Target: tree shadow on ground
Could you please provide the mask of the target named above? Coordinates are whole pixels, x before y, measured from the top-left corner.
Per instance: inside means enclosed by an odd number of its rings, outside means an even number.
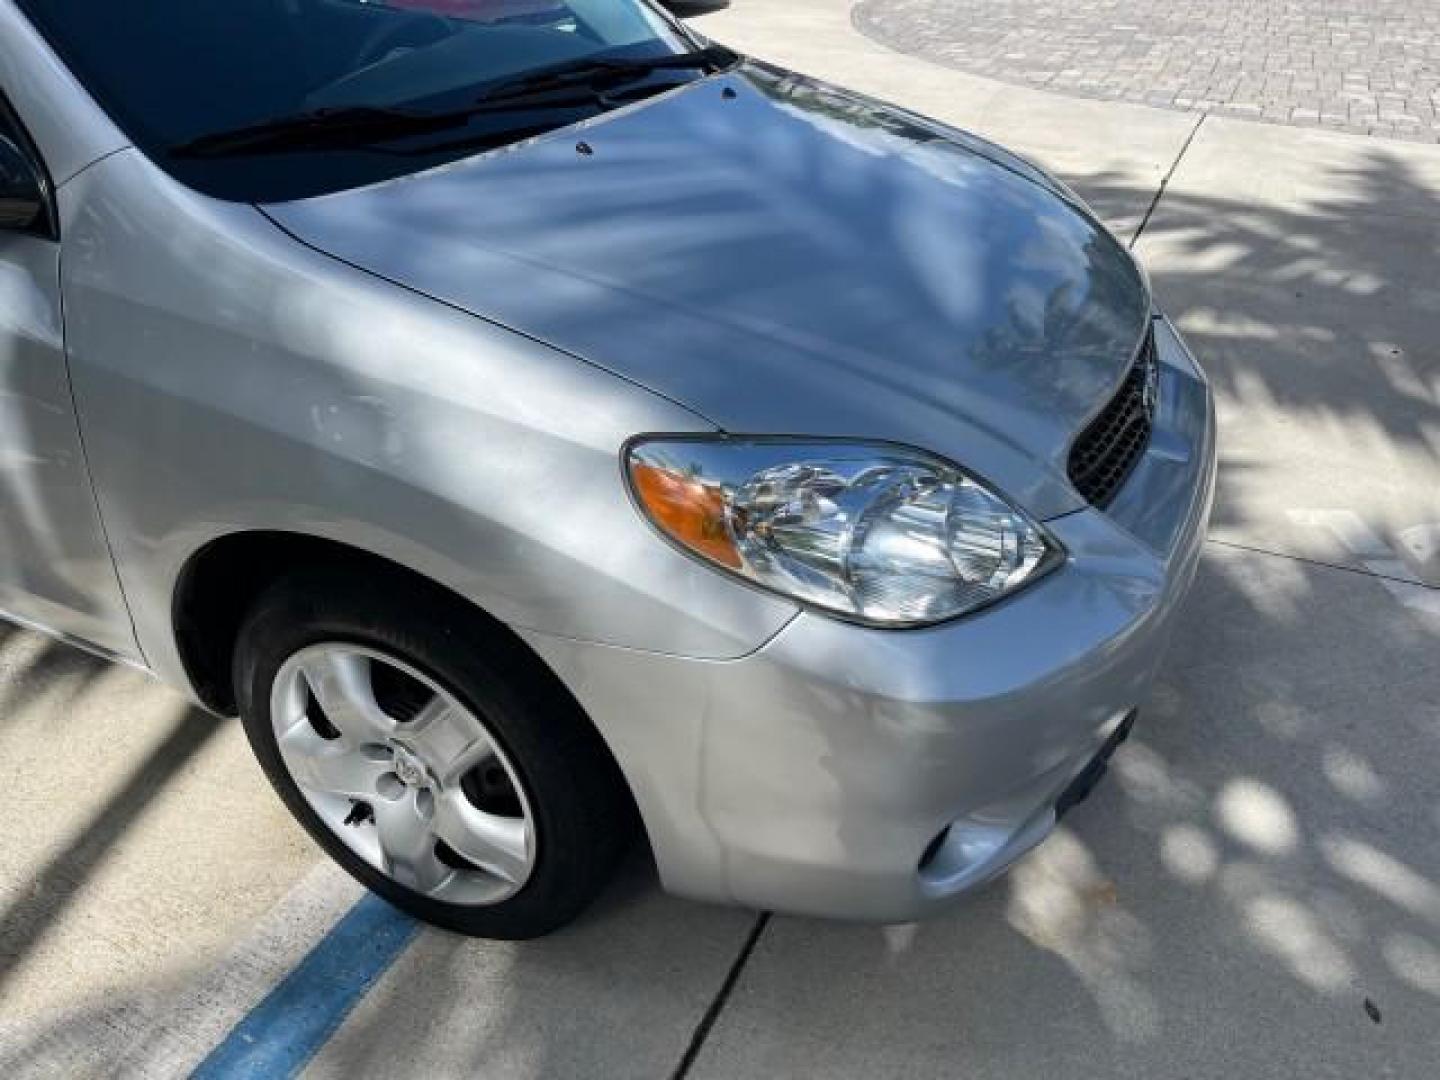
[[[1187,337],[1203,361],[1219,396],[1239,402],[1256,396],[1300,422],[1357,421],[1379,428],[1390,442],[1440,456],[1440,350],[1432,333],[1440,318],[1440,290],[1434,273],[1440,261],[1440,192],[1406,160],[1376,146],[1353,168],[1332,170],[1323,182],[1337,193],[1288,208],[1170,190],[1163,195],[1137,247],[1150,269],[1157,295],[1176,319],[1187,322]],[[1135,192],[1114,177],[1102,175],[1078,181],[1086,197],[1110,202]]]
[[[1375,143],[1350,156],[1348,164],[1323,166],[1307,176],[1280,175],[1253,202],[1203,193],[1207,166],[1198,167],[1191,185],[1184,167],[1159,202],[1136,247],[1150,270],[1157,297],[1202,361],[1215,388],[1219,410],[1221,460],[1225,473],[1211,526],[1217,536],[1359,568],[1388,561],[1382,571],[1440,586],[1440,352],[1433,329],[1440,324],[1440,186],[1434,172]],[[1076,177],[1081,192],[1105,205],[1138,195],[1117,176]],[[1334,537],[1316,523],[1316,514],[1339,522]]]
[[[12,891],[0,912],[0,992],[10,973],[60,919],[102,860],[115,848],[153,800],[215,734],[221,722],[195,708],[178,716],[168,736],[137,764],[116,794],[96,804],[86,823],[77,830],[71,842],[60,849],[18,889]],[[56,798],[75,797],[76,792],[56,792]]]

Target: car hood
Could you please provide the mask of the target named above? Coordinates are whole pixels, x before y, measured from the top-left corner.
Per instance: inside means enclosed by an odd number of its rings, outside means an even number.
[[[1122,380],[1149,318],[1148,287],[1128,252],[1039,172],[988,143],[826,85],[751,63],[580,125],[384,185],[261,208],[297,239],[382,277],[560,348],[690,408],[727,432],[882,438],[944,454],[995,483],[1037,516],[1054,516],[1082,505],[1063,477],[1068,444]]]

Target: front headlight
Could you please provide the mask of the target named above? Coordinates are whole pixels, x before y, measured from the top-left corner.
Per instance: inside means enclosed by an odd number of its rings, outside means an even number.
[[[677,438],[638,439],[627,448],[625,469],[637,504],[662,532],[689,553],[783,595],[865,623],[897,627],[937,623],[983,606],[1035,579],[1058,561],[1059,546],[1026,516],[961,468],[919,452],[890,446],[777,439]]]

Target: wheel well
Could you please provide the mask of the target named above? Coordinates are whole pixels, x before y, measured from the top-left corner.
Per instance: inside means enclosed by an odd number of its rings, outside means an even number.
[[[173,620],[180,657],[198,697],[207,707],[225,716],[237,712],[232,673],[234,654],[243,620],[263,591],[280,578],[309,567],[350,567],[360,579],[373,582],[380,576],[402,581],[411,596],[432,598],[437,612],[449,612],[457,619],[478,620],[487,631],[513,644],[517,662],[529,662],[561,692],[590,727],[625,796],[634,822],[641,820],[632,788],[605,740],[568,688],[537,653],[507,626],[458,593],[401,564],[342,543],[288,532],[252,531],[219,538],[193,554],[181,574],[174,595]]]
[[[293,533],[264,531],[238,533],[215,540],[194,554],[182,572],[175,591],[173,617],[178,649],[188,677],[203,704],[227,716],[237,711],[231,673],[234,652],[241,623],[260,594],[279,578],[311,566],[352,566],[357,576],[401,578],[416,590],[434,595],[439,606],[457,609],[462,605],[469,616],[483,620],[491,630],[523,644],[508,628],[453,591],[408,568],[383,557],[337,542]]]

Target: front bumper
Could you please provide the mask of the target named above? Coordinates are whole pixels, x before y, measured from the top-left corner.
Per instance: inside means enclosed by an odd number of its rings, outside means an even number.
[[[832,917],[901,921],[925,915],[956,895],[996,875],[1054,829],[1057,803],[1143,701],[1199,558],[1215,480],[1214,414],[1209,388],[1179,337],[1162,318],[1155,327],[1162,366],[1161,404],[1150,446],[1121,493],[1105,513],[1091,508],[1046,522],[1069,555],[1064,565],[1007,601],[967,618],[924,630],[879,631],[804,612],[755,654],[734,661],[698,661],[525,635],[565,680],[605,736],[632,785],[666,886],[691,897]]]

